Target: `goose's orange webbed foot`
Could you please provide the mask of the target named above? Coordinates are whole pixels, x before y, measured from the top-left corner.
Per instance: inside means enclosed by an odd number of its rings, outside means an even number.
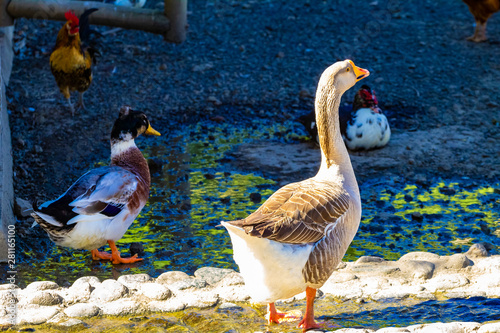
[[[300,320],[300,319],[302,315],[301,311],[297,310],[293,311],[285,312],[278,311],[275,307],[274,303],[269,303],[268,306],[268,311],[266,316],[266,320],[267,318],[269,324],[275,323],[278,324],[284,322],[292,322]]]

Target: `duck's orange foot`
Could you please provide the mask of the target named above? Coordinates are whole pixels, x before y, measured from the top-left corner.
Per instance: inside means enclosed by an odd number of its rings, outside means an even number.
[[[110,253],[106,252],[101,252],[97,249],[91,251],[93,261],[94,260],[110,260],[112,259],[112,255]]]
[[[112,264],[132,263],[133,263],[144,260],[142,259],[144,258],[138,258],[138,256],[136,253],[134,256],[127,258],[122,258],[120,254],[120,252],[113,252],[112,255],[112,261],[111,259]]]
[[[120,253],[117,248],[114,242],[115,241],[108,240],[108,243],[110,247],[112,252],[111,255],[111,260],[112,264],[120,264],[125,263],[125,264],[138,262],[143,260],[143,258],[138,258],[138,256],[136,253],[134,256],[127,258],[122,258]]]

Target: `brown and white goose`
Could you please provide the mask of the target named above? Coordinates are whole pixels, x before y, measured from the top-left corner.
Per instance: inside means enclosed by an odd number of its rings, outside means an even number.
[[[289,298],[306,290],[306,312],[298,326],[305,331],[319,326],[314,319],[313,307],[316,290],[326,282],[341,260],[357,232],[361,215],[361,204],[358,186],[345,145],[339,129],[338,110],[342,94],[350,88],[358,81],[368,76],[368,71],[355,66],[351,60],[345,60],[332,65],[325,70],[320,79],[317,89],[315,107],[322,156],[321,165],[317,175],[309,179],[284,186],[276,192],[257,210],[245,219],[222,223],[228,231],[232,241],[234,258],[240,269],[249,292],[255,302],[268,302],[268,312],[267,316],[269,323],[278,323],[287,319],[287,314],[277,311],[273,303],[277,300]]]
[[[34,209],[32,215],[40,226],[48,233],[51,240],[60,246],[90,250],[94,260],[111,260],[113,264],[126,263],[132,263],[142,260],[136,256],[129,258],[122,258],[115,244],[122,237],[149,199],[150,175],[148,165],[141,152],[135,144],[134,139],[142,134],[155,135],[161,134],[153,129],[144,113],[131,110],[128,106],[121,108],[118,118],[115,122],[111,134],[111,165],[91,170],[78,179],[65,193],[55,200],[46,202]],[[107,242],[110,246],[112,253],[97,251]]]

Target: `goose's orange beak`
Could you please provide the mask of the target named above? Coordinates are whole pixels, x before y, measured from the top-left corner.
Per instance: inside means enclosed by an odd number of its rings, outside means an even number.
[[[350,60],[349,61],[353,68],[354,72],[356,76],[356,82],[360,81],[360,80],[369,76],[370,74],[370,72],[368,70],[358,67]]]

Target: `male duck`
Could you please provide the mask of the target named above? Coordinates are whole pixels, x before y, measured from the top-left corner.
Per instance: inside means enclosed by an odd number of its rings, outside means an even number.
[[[316,290],[324,284],[340,262],[356,233],[360,222],[361,212],[361,202],[357,183],[348,154],[339,130],[338,111],[342,94],[360,80],[368,76],[368,71],[355,66],[351,60],[345,60],[332,65],[323,72],[318,85],[315,105],[322,159],[320,169],[315,177],[299,182],[287,185],[278,190],[257,210],[245,219],[221,223],[229,232],[233,247],[234,259],[239,266],[250,294],[255,302],[268,302],[268,311],[267,318],[270,323],[278,323],[294,316],[276,311],[274,304],[276,300],[289,298],[305,290],[306,294],[306,312],[299,325],[304,331],[320,327],[314,320],[313,306]]]
[[[114,243],[122,237],[146,203],[149,197],[150,177],[148,165],[142,154],[135,144],[134,139],[141,134],[158,135],[161,134],[152,128],[145,114],[141,112],[133,111],[130,107],[126,106],[121,108],[118,119],[114,123],[111,134],[111,166],[97,168],[88,172],[78,179],[65,193],[55,200],[46,202],[34,210],[33,216],[38,224],[47,232],[49,236],[57,245],[79,249],[91,250],[93,260],[111,260],[113,264],[126,263],[132,263],[142,260],[136,256],[129,258],[122,258]],[[111,249],[111,254],[97,250],[107,242]]]
[[[363,85],[360,90],[356,93],[352,107],[348,105],[342,105],[339,110],[340,124],[340,130],[346,146],[351,150],[366,150],[380,148],[386,145],[390,141],[391,131],[387,118],[378,106],[378,102],[374,92],[368,85]],[[314,111],[309,114],[303,115],[298,119],[304,126],[314,140],[318,143],[318,137]]]

